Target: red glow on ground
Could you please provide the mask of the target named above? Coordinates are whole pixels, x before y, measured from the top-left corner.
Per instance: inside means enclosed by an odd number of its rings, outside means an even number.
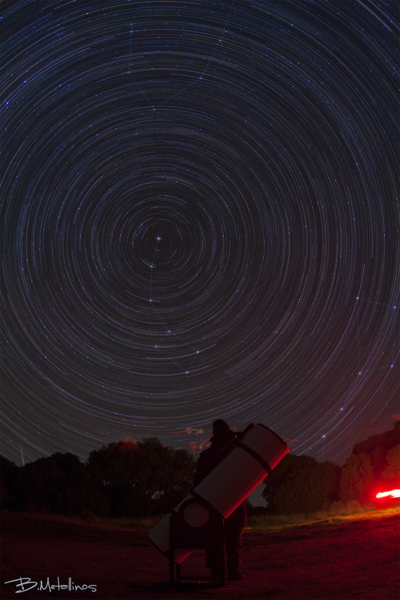
[[[382,498],[387,497],[396,498],[400,498],[400,491],[399,489],[395,489],[390,491],[378,493],[376,496],[376,498]]]

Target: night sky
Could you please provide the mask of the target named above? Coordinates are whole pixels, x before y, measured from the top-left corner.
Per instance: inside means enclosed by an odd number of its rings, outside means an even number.
[[[399,415],[400,376],[399,363],[399,241],[398,46],[399,24],[397,1],[347,0],[158,1],[17,0],[3,2],[1,106],[2,142],[2,253],[1,308],[4,348],[2,385],[2,454],[18,464],[57,452],[71,452],[86,460],[90,451],[127,436],[136,440],[156,436],[166,445],[195,450],[210,437],[212,420],[223,417],[236,429],[261,421],[287,440],[291,451],[342,463],[358,440],[392,428]]]

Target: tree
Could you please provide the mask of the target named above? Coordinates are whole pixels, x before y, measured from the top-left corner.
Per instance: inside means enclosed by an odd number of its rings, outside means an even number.
[[[71,453],[62,453],[58,452],[51,455],[50,459],[57,463],[59,468],[66,473],[70,472],[74,467],[78,467],[82,465],[80,459],[75,455]]]
[[[365,502],[368,498],[368,492],[373,480],[373,470],[371,457],[367,454],[363,452],[359,454],[353,454],[347,459],[342,471],[340,482],[340,498],[343,502],[352,501]]]
[[[299,456],[288,454],[264,481],[266,486],[262,495],[267,501],[269,511],[275,514],[284,514],[298,512],[304,512],[308,513],[322,508],[329,503],[337,499],[340,472],[340,468],[330,462],[319,463],[313,458],[305,455]]]
[[[60,470],[56,462],[49,458],[41,458],[33,462],[27,464],[21,468],[15,479],[15,488],[17,508],[20,510],[25,510],[33,512],[52,512],[56,511],[57,499],[59,492],[66,488],[67,478],[65,473]]]
[[[27,463],[24,467],[18,468],[12,484],[12,497],[11,508],[18,510],[34,512],[55,513],[69,515],[84,516],[89,513],[103,515],[109,515],[109,508],[106,496],[96,480],[90,479],[86,465],[82,464],[78,457],[70,453],[56,453],[49,457],[41,458],[31,463]]]
[[[19,467],[14,463],[6,458],[0,455],[0,491],[1,509],[13,509],[14,492],[13,494],[14,485],[14,481],[19,471]]]
[[[387,485],[398,485],[395,480],[399,473],[399,452],[395,447],[399,447],[400,437],[400,421],[396,421],[392,430],[371,436],[367,439],[355,444],[351,456],[347,459],[342,471],[340,486],[340,498],[344,501],[354,500],[362,503],[375,496],[376,491],[380,491],[383,480],[391,478],[393,482]]]
[[[400,444],[399,444],[393,448],[387,453],[386,460],[386,466],[382,474],[383,479],[400,479]]]
[[[163,446],[157,438],[149,438],[139,444],[141,464],[140,476],[137,480],[137,485],[141,492],[157,501],[156,512],[170,509],[185,496],[193,485],[196,464],[193,458],[185,451]]]
[[[352,454],[356,455],[365,454],[369,455],[371,459],[371,464],[373,471],[374,478],[378,479],[382,477],[382,473],[385,468],[387,453],[400,443],[400,421],[396,421],[394,424],[393,429],[376,435],[371,436],[366,440],[357,443],[353,449]]]
[[[184,497],[192,486],[195,469],[195,460],[184,450],[177,450],[163,446],[157,438],[148,438],[142,442],[124,441],[111,444],[91,453],[89,457],[88,465],[90,474],[100,482],[110,502],[110,512],[112,516],[143,516],[166,511],[172,507]]]

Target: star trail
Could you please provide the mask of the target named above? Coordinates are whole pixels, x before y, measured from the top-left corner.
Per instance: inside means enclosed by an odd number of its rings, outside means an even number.
[[[235,1],[17,0],[3,2],[1,118],[2,130],[2,299],[3,349],[1,453],[18,464],[57,452],[72,452],[85,459],[90,451],[127,435],[135,439],[157,436],[166,445],[196,450],[210,436],[212,421],[223,417],[236,429],[261,421],[289,441],[291,451],[341,462],[358,440],[391,428],[399,410],[399,239],[398,50],[399,28],[397,2],[372,0]]]

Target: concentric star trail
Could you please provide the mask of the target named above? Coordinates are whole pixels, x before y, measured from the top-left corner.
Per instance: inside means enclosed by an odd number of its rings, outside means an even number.
[[[199,351],[194,348],[188,344],[181,338],[169,329],[167,324],[165,323],[160,314],[153,303],[153,307],[157,315],[164,325],[166,329],[165,333],[155,346],[163,355],[185,373],[188,374]],[[162,350],[163,346],[160,345],[166,338],[171,336],[172,335],[192,350],[194,354],[189,366],[185,368],[174,360],[167,354]],[[155,258],[159,242],[161,238],[157,236],[157,242],[152,262],[151,268],[155,268]],[[152,287],[153,279],[151,271],[150,282],[150,301],[153,302],[152,293]]]
[[[193,449],[208,440],[213,420],[222,417],[239,430],[251,422],[263,422],[290,441],[290,450],[340,462],[367,430],[387,431],[399,413],[399,294],[399,228],[398,4],[373,0],[278,2],[262,0],[171,1],[57,0],[13,0],[3,7],[1,104],[2,142],[2,254],[1,309],[4,345],[2,387],[2,454],[19,464],[51,453],[70,451],[85,459],[90,451],[127,435],[135,439],[156,436],[165,444]]]

